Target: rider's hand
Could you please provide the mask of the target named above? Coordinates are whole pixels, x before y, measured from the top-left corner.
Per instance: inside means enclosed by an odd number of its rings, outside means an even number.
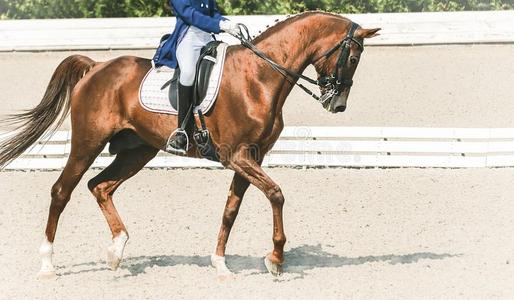
[[[225,32],[229,33],[233,35],[237,35],[240,34],[240,30],[238,25],[235,23],[229,20],[221,20],[220,23],[220,29]]]

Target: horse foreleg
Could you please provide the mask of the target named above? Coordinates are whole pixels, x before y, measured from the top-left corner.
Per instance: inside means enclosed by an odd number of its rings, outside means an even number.
[[[244,194],[249,186],[249,182],[239,174],[235,173],[231,184],[227,201],[225,207],[222,220],[222,224],[219,232],[217,245],[215,253],[211,257],[211,263],[216,269],[219,277],[230,277],[232,274],[225,264],[225,255],[226,245],[233,225],[237,216]]]
[[[112,245],[107,248],[107,264],[112,270],[116,270],[121,262],[125,246],[128,239],[128,233],[113,203],[112,197],[117,188],[125,181],[137,173],[158,153],[158,149],[147,146],[143,146],[133,149],[124,151],[118,154],[113,162],[99,174],[88,182],[89,189],[96,198],[101,210],[104,215],[112,233]]]
[[[282,211],[285,200],[280,188],[262,169],[260,165],[245,151],[242,151],[233,157],[229,165],[236,172],[264,193],[270,202],[273,214],[273,239],[274,247],[273,251],[266,256],[264,260],[267,268],[269,272],[276,276],[282,274],[282,266],[284,262],[284,246],[286,241],[286,237],[284,232]]]

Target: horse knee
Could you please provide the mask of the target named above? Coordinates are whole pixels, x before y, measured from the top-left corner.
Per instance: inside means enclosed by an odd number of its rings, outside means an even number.
[[[279,186],[276,186],[272,188],[268,194],[268,198],[270,202],[274,205],[283,206],[285,199],[281,190]]]

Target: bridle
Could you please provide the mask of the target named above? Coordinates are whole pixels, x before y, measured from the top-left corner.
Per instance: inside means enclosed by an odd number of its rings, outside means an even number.
[[[239,23],[240,34],[232,35],[236,38],[241,41],[241,44],[252,51],[258,56],[269,63],[271,67],[280,73],[290,82],[300,87],[305,92],[323,105],[324,108],[328,109],[331,103],[342,93],[344,89],[353,87],[353,79],[343,79],[341,70],[347,63],[350,57],[351,47],[352,43],[356,44],[362,52],[364,49],[363,43],[355,38],[355,32],[361,26],[352,22],[347,35],[339,43],[312,62],[315,63],[323,58],[328,59],[341,48],[343,48],[337,60],[335,69],[332,75],[322,76],[315,80],[304,75],[297,73],[286,68],[275,62],[271,59],[254,45],[250,37],[248,28],[243,24]],[[296,79],[302,79],[312,84],[319,86],[324,92],[320,97],[302,84],[291,80],[290,76]]]
[[[351,88],[353,85],[353,80],[343,78],[341,70],[347,63],[350,58],[351,46],[352,42],[356,44],[362,52],[364,50],[363,43],[357,40],[354,36],[355,31],[359,28],[358,24],[352,22],[351,27],[346,37],[339,43],[319,58],[314,61],[314,63],[322,58],[328,59],[333,54],[341,48],[343,48],[337,60],[335,69],[332,75],[320,77],[317,81],[318,86],[328,91],[321,96],[319,100],[323,105],[325,107],[329,99],[332,99],[337,96],[340,96],[343,90],[347,88]]]

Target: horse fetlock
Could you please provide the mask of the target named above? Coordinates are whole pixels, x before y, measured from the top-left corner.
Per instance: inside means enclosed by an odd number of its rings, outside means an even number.
[[[215,254],[211,254],[211,265],[216,269],[218,278],[222,280],[230,279],[234,276],[232,272],[230,271],[226,265],[225,257],[223,256],[219,256]]]
[[[212,254],[211,257],[211,265],[219,271],[223,271],[230,272],[226,265],[225,257],[223,256],[219,256],[215,254]]]
[[[125,246],[128,240],[128,236],[126,232],[121,231],[117,236],[113,238],[113,244],[107,248],[107,263],[111,270],[117,270],[122,260]]]
[[[279,264],[283,264],[285,259],[284,258],[283,251],[277,250],[273,250],[272,252],[267,255],[270,260],[274,263]]]

